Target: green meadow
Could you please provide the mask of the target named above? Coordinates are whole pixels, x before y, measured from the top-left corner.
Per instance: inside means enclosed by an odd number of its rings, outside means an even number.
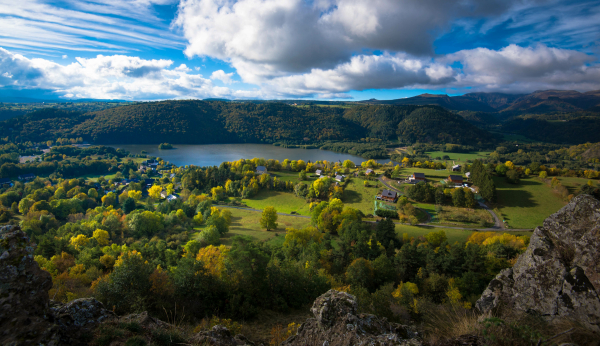
[[[546,218],[560,209],[566,204],[556,195],[550,187],[535,178],[531,178],[521,179],[520,184],[510,184],[502,177],[493,177],[497,188],[497,197],[496,206],[502,214],[500,217],[507,221],[507,225],[512,228],[534,228],[541,225]]]

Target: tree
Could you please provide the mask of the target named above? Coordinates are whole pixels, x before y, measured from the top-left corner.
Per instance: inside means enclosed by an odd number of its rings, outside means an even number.
[[[453,190],[452,195],[452,200],[455,207],[461,207],[465,206],[465,193],[463,189],[461,188],[457,188]]]
[[[122,204],[128,199],[129,199],[129,195],[127,191],[123,191],[118,197],[119,203]]]
[[[136,201],[132,198],[127,198],[123,204],[123,210],[125,214],[129,214],[130,213],[134,210],[136,209]]]
[[[198,238],[202,246],[213,245],[218,245],[220,241],[220,234],[218,230],[215,226],[209,226],[201,232]]]
[[[519,173],[515,170],[509,170],[506,174],[506,180],[510,183],[514,184],[518,184],[520,181],[520,177]]]
[[[136,201],[138,201],[140,200],[142,196],[142,192],[140,191],[131,190],[129,191],[128,192],[128,196]]]
[[[198,212],[193,218],[193,222],[198,226],[202,224],[203,220],[203,216],[201,212]]]
[[[221,186],[216,186],[218,187],[213,187],[211,190],[212,198],[213,200],[218,201],[224,198],[225,196],[225,189]]]
[[[368,289],[372,286],[373,281],[374,271],[370,261],[363,258],[358,258],[353,261],[348,267],[345,274],[347,282],[353,285],[361,286]]]
[[[475,207],[476,203],[475,199],[474,194],[470,189],[466,188],[464,189],[465,193],[465,207],[470,208],[471,208]]]
[[[355,168],[355,164],[350,160],[345,160],[342,165],[345,168]]]
[[[81,249],[79,248],[83,247],[88,244],[89,240],[85,235],[81,234],[78,235],[73,237],[70,240],[71,245],[72,245],[77,249]]]
[[[278,218],[277,212],[275,208],[271,206],[269,206],[264,208],[260,222],[261,226],[261,227],[266,228],[267,232],[268,231],[272,229],[277,229],[278,224],[276,222]]]
[[[27,198],[25,198],[21,200],[18,205],[19,211],[21,214],[25,215],[33,205],[35,202],[34,200]]]
[[[98,229],[93,232],[93,238],[96,239],[96,240],[100,246],[104,246],[108,245],[109,241],[109,234],[107,231],[100,229]]]
[[[109,192],[109,193],[102,197],[101,199],[103,206],[107,207],[110,206],[114,206],[114,205],[116,201],[116,197],[115,193],[111,192]]]
[[[98,198],[98,193],[96,189],[94,188],[90,188],[88,191],[87,195],[91,198],[96,199]]]
[[[299,179],[303,181],[307,179],[306,171],[305,170],[301,170],[303,171],[300,171],[299,175]]]
[[[547,177],[547,172],[545,171],[541,171],[539,174],[539,178],[544,179],[548,178]]]
[[[157,200],[161,198],[162,187],[157,185],[154,185],[148,189],[149,196],[153,199]]]
[[[58,187],[60,188],[57,188],[54,194],[54,197],[57,199],[62,199],[66,198],[66,193],[64,188],[62,187]]]

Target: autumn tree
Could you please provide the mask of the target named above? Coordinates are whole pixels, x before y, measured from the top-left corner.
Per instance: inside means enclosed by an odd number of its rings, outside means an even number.
[[[274,229],[277,229],[278,224],[276,222],[278,218],[277,212],[275,208],[271,206],[267,206],[263,211],[262,216],[260,221],[261,227],[266,228],[267,231]]]

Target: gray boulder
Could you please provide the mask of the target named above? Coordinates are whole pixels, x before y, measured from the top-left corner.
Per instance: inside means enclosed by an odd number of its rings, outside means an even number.
[[[193,336],[190,341],[194,344],[216,346],[254,346],[254,344],[248,340],[242,335],[233,336],[229,330],[225,327],[221,325],[215,325],[211,330],[205,331],[200,332]]]
[[[526,252],[519,257],[513,268],[501,271],[484,292],[476,304],[477,308],[484,313],[490,312],[517,311],[539,314],[549,320],[557,318],[566,318],[578,320],[592,330],[600,331],[600,201],[588,195],[581,195],[576,197],[567,205],[544,221],[543,225],[535,229]]]
[[[414,330],[410,327],[388,322],[387,319],[368,314],[357,314],[358,305],[355,296],[334,290],[330,290],[316,299],[311,310],[315,318],[310,318],[298,328],[298,334],[289,338],[281,344],[287,346],[314,346],[371,345],[375,346],[410,345],[421,345]]]

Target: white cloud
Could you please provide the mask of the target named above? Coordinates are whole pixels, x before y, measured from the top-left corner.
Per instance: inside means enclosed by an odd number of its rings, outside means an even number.
[[[219,80],[226,84],[231,84],[232,82],[231,78],[234,74],[233,72],[231,73],[226,73],[222,70],[217,70],[212,73],[210,77],[211,80]]]
[[[21,55],[12,53],[0,47],[0,71],[6,71],[0,77],[0,87],[9,87],[19,89],[42,89],[55,90],[57,94],[70,98],[87,98],[143,100],[183,98],[197,98],[220,97],[234,98],[267,97],[262,91],[238,91],[223,87],[215,86],[210,79],[205,79],[202,75],[189,73],[190,69],[183,65],[171,69],[173,62],[169,60],[149,60],[121,55],[106,56],[100,55],[94,58],[76,58],[76,62],[67,65],[63,65],[44,59],[29,59]]]
[[[62,59],[66,59],[69,57],[66,55],[62,55]]]
[[[457,77],[456,86],[465,87],[471,86],[483,90],[498,90],[518,92],[527,92],[540,89],[568,89],[585,90],[600,89],[600,66],[592,63],[597,59],[579,51],[553,48],[542,45],[531,47],[522,47],[515,45],[510,45],[499,50],[491,50],[484,48],[460,51],[440,59],[446,63],[459,62],[463,65],[462,71]]]
[[[430,56],[433,52],[433,41],[442,30],[449,28],[454,17],[483,16],[502,12],[521,0],[500,1],[492,0],[483,3],[473,0],[454,1],[440,0],[325,0],[316,1],[300,0],[181,0],[176,25],[180,26],[188,42],[185,52],[189,57],[197,56],[217,58],[231,63],[244,82],[259,83],[272,78],[282,77],[296,73],[305,73],[313,69],[330,69],[350,61],[353,56],[374,50],[405,53],[417,56]]]
[[[124,1],[120,0],[67,0],[59,6],[54,1],[46,0],[0,0],[0,47],[25,48],[42,52],[60,49],[83,51],[123,52],[137,50],[132,45],[175,48],[184,46],[180,37],[170,32],[168,23],[163,23],[153,12],[153,5],[174,2],[170,0],[161,1],[147,0]]]

